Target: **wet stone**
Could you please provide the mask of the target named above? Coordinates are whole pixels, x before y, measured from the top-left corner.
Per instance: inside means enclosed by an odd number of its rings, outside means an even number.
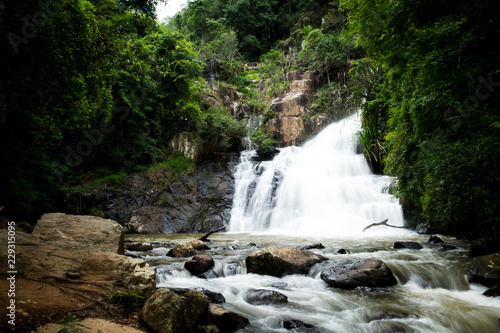
[[[416,250],[424,248],[419,243],[411,241],[399,241],[394,243],[394,249],[414,249]]]
[[[256,305],[266,305],[284,303],[288,302],[288,297],[283,294],[279,292],[272,290],[258,289],[255,289],[247,291],[246,296],[246,301],[251,304]]]
[[[440,244],[445,242],[440,238],[436,236],[431,236],[427,242],[427,243],[432,244]]]
[[[281,323],[282,327],[287,330],[292,330],[295,332],[313,333],[317,332],[315,326],[310,324],[304,323],[303,321],[291,319],[283,319]]]
[[[302,250],[319,249],[324,249],[325,247],[320,243],[316,243],[312,244],[304,246],[303,246],[298,247]]]

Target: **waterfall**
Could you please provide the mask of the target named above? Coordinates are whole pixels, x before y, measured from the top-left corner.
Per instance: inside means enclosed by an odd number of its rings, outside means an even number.
[[[389,219],[389,225],[400,226],[404,225],[402,209],[398,201],[387,191],[395,179],[385,176],[374,175],[363,155],[357,152],[358,143],[357,134],[361,129],[359,114],[354,114],[341,121],[331,124],[301,147],[294,146],[281,149],[280,153],[271,161],[258,162],[252,161],[256,154],[253,150],[241,152],[240,162],[235,171],[235,190],[230,227],[230,232],[261,232],[281,234],[335,237],[355,237],[361,235],[363,228],[372,223]],[[406,230],[384,227],[376,227],[365,231],[366,236],[388,234],[406,233]]]

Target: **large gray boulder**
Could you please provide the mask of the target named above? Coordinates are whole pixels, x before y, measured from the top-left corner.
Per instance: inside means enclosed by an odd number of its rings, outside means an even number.
[[[366,287],[386,287],[394,285],[398,282],[397,281],[389,267],[382,261],[376,258],[369,258],[363,261],[354,262],[346,261],[339,264],[333,267],[328,268],[322,271],[321,277],[329,286],[344,289],[352,289],[363,286]]]
[[[205,317],[208,311],[209,303],[202,292],[193,290],[181,296],[168,289],[158,289],[147,301],[139,313],[139,317],[153,332],[184,333],[194,332]]]
[[[314,265],[327,259],[327,258],[309,251],[305,251],[298,248],[288,248],[268,247],[251,253],[246,259],[247,269],[248,273],[252,273],[264,275],[270,275],[278,277],[290,274],[307,274]]]
[[[63,213],[49,213],[42,216],[35,226],[32,234],[37,237],[46,242],[63,242],[68,245],[72,244],[77,245],[82,245],[89,249],[94,249],[112,253],[124,254],[124,249],[123,242],[124,238],[123,233],[123,227],[115,221],[94,216],[67,215]]]

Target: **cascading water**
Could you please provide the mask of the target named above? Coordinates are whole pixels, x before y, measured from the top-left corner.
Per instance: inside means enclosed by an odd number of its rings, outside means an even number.
[[[234,197],[230,233],[212,234],[210,248],[204,253],[213,256],[216,265],[202,277],[193,276],[184,268],[185,258],[170,258],[166,256],[169,248],[159,247],[146,254],[137,253],[156,270],[157,288],[202,288],[222,294],[226,300],[223,306],[248,318],[251,324],[237,332],[288,332],[283,326],[283,319],[295,319],[314,326],[314,330],[297,330],[301,332],[342,333],[438,332],[443,333],[499,333],[500,299],[481,295],[487,287],[468,283],[464,272],[470,261],[466,242],[449,237],[441,236],[451,250],[440,250],[442,245],[426,243],[429,237],[403,229],[375,227],[363,232],[363,228],[372,223],[388,219],[391,225],[403,226],[401,206],[386,190],[394,179],[373,175],[361,154],[356,154],[356,133],[359,129],[359,117],[353,114],[343,121],[330,125],[302,147],[285,147],[272,161],[260,162],[252,161],[256,151],[244,151],[235,173],[236,191]],[[279,277],[247,273],[245,258],[251,253],[266,246],[294,247],[307,245],[313,242],[321,242],[326,248],[311,250],[329,259],[313,267],[307,276],[298,274]],[[397,285],[368,292],[330,288],[320,277],[322,270],[344,260],[356,261],[377,257],[390,267],[397,279]],[[256,305],[249,301],[248,295],[256,288],[277,291],[287,296],[289,302],[282,304]],[[134,235],[132,240],[142,242],[183,242],[200,236],[173,234],[169,235]],[[423,244],[422,250],[394,250],[394,242],[402,240],[414,241]],[[346,254],[339,254],[338,248],[346,249]]]
[[[257,163],[251,160],[256,155],[255,151],[246,151],[242,153],[240,163],[235,172],[236,189],[234,198],[230,228],[230,232],[266,232],[284,234],[357,237],[365,227],[372,223],[388,219],[391,225],[403,226],[403,213],[398,201],[387,192],[393,180],[389,177],[373,175],[363,155],[357,153],[357,133],[360,129],[359,115],[354,114],[342,121],[330,125],[302,147],[286,147],[271,161]],[[367,235],[394,233],[402,233],[398,229],[382,230],[373,228]]]

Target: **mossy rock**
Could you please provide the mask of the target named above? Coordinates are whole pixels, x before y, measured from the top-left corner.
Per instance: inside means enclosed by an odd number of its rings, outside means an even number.
[[[474,283],[478,283],[490,287],[496,284],[500,283],[500,252],[493,254],[474,258],[471,264],[466,271],[469,282]]]

